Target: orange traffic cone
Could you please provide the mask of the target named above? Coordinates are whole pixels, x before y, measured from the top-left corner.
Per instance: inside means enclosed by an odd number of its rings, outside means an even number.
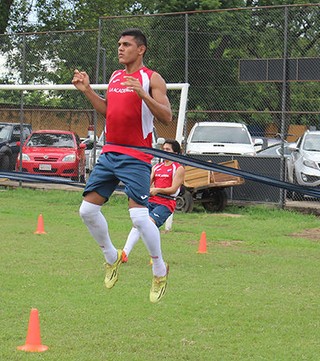
[[[34,233],[35,234],[46,234],[45,230],[44,229],[44,223],[42,214],[40,214],[38,218],[38,222],[37,229]]]
[[[206,233],[203,231],[201,235],[201,236],[198,249],[197,253],[207,253],[206,240]]]
[[[49,347],[41,344],[40,327],[39,318],[37,309],[33,308],[30,313],[29,323],[28,327],[28,331],[25,345],[21,346],[18,346],[17,349],[20,350],[28,352],[42,352],[47,350],[48,348]]]

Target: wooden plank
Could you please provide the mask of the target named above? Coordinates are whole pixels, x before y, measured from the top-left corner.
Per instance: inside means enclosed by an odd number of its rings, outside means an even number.
[[[217,172],[212,171],[210,175],[210,183],[221,184],[225,183],[231,185],[243,184],[244,183],[244,179],[240,177],[223,173]],[[239,169],[239,165],[238,160],[231,160],[233,161],[228,161],[220,163],[219,164],[232,168]]]
[[[218,172],[204,170],[202,169],[189,166],[185,166],[185,178],[184,185],[188,188],[193,188],[216,187],[225,187],[243,184],[244,182],[243,178]],[[233,160],[220,163],[219,164],[232,168],[239,169],[239,165],[237,160]]]
[[[210,181],[210,172],[202,169],[189,166],[185,166],[185,178],[184,185],[189,188],[193,188],[207,185]]]

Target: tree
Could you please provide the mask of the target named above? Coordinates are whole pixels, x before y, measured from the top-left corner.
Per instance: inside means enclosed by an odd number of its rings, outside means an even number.
[[[13,0],[1,0],[0,7],[0,34],[4,33],[7,27],[10,14],[10,10],[13,3]]]

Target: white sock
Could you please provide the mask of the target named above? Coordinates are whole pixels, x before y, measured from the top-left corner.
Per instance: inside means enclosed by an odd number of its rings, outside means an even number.
[[[134,225],[138,230],[145,245],[146,246],[153,261],[152,269],[155,276],[161,277],[166,275],[166,266],[163,260],[161,250],[161,245],[160,234],[159,230],[155,224],[150,220],[149,216],[149,212],[147,208],[131,208],[129,210],[131,219]]]
[[[113,245],[110,238],[108,230],[108,224],[105,218],[101,212],[101,206],[83,200],[79,210],[79,214],[86,225],[90,233],[100,246],[104,256],[107,263],[112,264],[117,261],[117,249]]]
[[[127,238],[126,244],[125,245],[123,249],[127,256],[129,256],[130,253],[134,246],[138,241],[140,237],[140,233],[138,229],[134,227],[133,226]]]

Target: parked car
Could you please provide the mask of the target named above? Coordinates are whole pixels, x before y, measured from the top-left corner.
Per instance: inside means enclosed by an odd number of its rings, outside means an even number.
[[[94,158],[94,148],[92,148],[89,154],[89,161],[88,159],[89,167],[89,172],[91,172],[95,163],[98,159],[101,153],[103,145],[105,144],[105,132],[103,131],[100,136],[98,141],[96,144],[96,154]],[[165,139],[161,137],[158,137],[155,129],[154,128],[152,135],[152,146],[153,148],[157,148],[159,149],[163,143],[164,143]],[[158,158],[154,157],[152,161],[152,165],[153,165],[159,162]]]
[[[263,157],[281,157],[282,154],[286,157],[290,156],[292,150],[291,149],[292,145],[297,143],[292,143],[284,142],[283,147],[283,152],[281,142],[278,142],[258,151],[257,150],[256,156]]]
[[[81,144],[79,136],[75,133],[70,131],[56,130],[39,130],[33,132],[22,147],[22,171],[32,174],[51,176],[67,177],[80,182],[85,182],[85,144]],[[19,158],[18,156],[16,167],[18,170],[19,164]]]
[[[32,128],[31,124],[22,124],[22,135],[21,132],[21,127],[20,123],[12,123],[2,122],[0,125],[0,171],[14,171],[17,158],[20,148],[20,142],[24,142],[31,133],[32,132]]]
[[[88,137],[84,139],[81,139],[81,143],[86,145],[85,153],[86,161],[86,171],[89,171],[90,167],[89,166],[89,159],[91,150],[94,148],[94,137]],[[97,136],[96,142],[100,141],[99,140]]]
[[[299,185],[311,187],[316,187],[320,186],[320,131],[311,131],[307,130],[300,138],[297,143],[290,146],[291,152],[290,156],[287,159],[288,180]]]
[[[101,153],[103,145],[105,144],[105,133],[103,130],[96,144],[96,146],[95,153],[94,152],[94,148],[93,146],[89,153],[88,159],[89,167],[88,165],[89,171],[90,172],[91,172]],[[94,155],[94,153],[95,154],[95,158]]]
[[[195,124],[191,130],[187,139],[186,152],[188,154],[209,154],[254,155],[256,154],[255,146],[262,145],[264,140],[258,138],[254,142],[246,126],[242,123],[230,122],[217,122],[213,121],[211,122],[200,122]]]

